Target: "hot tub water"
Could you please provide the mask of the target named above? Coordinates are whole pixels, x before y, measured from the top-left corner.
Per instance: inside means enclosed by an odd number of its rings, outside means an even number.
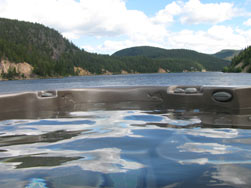
[[[53,119],[25,120],[19,119],[0,121],[0,187],[28,187],[38,182],[45,187],[120,187],[127,188],[165,187],[251,187],[251,129],[224,127],[210,128],[204,124],[201,114],[198,110],[189,111],[181,110],[150,111],[132,110],[120,110],[116,111],[104,111],[72,112],[63,117]]]

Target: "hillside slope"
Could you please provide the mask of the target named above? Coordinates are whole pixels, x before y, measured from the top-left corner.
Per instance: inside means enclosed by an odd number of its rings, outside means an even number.
[[[230,66],[224,68],[224,72],[242,72],[251,73],[251,46],[249,46],[249,47],[240,52],[239,55],[238,55],[233,58]]]
[[[210,58],[204,54],[187,50],[170,50],[167,57],[165,49],[153,51],[154,47],[146,47],[151,51],[145,51],[140,55],[134,56],[100,55],[87,52],[79,48],[63,37],[60,33],[55,30],[39,24],[20,21],[0,18],[0,78],[9,79],[20,79],[42,77],[57,77],[75,75],[88,75],[107,74],[146,73],[169,72],[196,71],[200,71],[204,69],[211,71],[219,71],[227,64],[225,61],[214,58]]]
[[[173,49],[169,50],[155,47],[145,46],[141,46],[139,47],[134,47],[121,50],[113,54],[113,56],[117,56],[122,57],[131,56],[135,57],[136,56],[142,56],[154,59],[170,60],[171,59],[176,62],[185,61],[195,62],[199,64],[207,70],[212,71],[218,71],[229,64],[230,63],[226,61],[212,56],[207,54],[200,53],[195,51],[183,49]]]
[[[89,53],[80,49],[63,37],[60,33],[53,29],[44,26],[40,24],[36,24],[22,21],[13,20],[0,18],[0,77],[7,78],[20,78],[19,72],[16,68],[15,64],[26,63],[32,66],[32,74],[29,76],[25,76],[26,78],[31,77],[54,77],[74,75],[106,74],[117,73],[121,73],[124,68],[127,67],[123,61],[106,55],[100,55]],[[7,66],[10,70],[5,70]]]
[[[240,50],[235,50],[227,49],[225,50],[221,50],[221,51],[214,54],[211,54],[214,56],[218,58],[223,59],[229,61],[230,61],[242,51]]]

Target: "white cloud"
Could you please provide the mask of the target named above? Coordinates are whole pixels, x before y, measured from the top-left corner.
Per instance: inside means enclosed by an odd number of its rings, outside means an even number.
[[[174,16],[178,15],[182,13],[182,7],[181,7],[175,2],[173,2],[169,4],[164,8],[166,9],[161,10],[157,13],[155,17],[152,18],[152,21],[156,23],[167,24],[174,22]]]
[[[87,45],[82,46],[82,48],[89,52],[96,52],[98,51],[100,53],[111,54],[119,50],[126,48],[137,46],[151,46],[165,48],[165,47],[161,41],[160,43],[156,42],[143,40],[137,40],[129,39],[127,40],[122,40],[118,41],[106,40],[103,44],[95,46]]]
[[[2,12],[6,6],[6,0],[0,0],[0,11]]]
[[[101,1],[97,0],[81,0],[79,2],[72,0],[21,0],[23,1],[15,0],[8,0],[3,11],[0,14],[1,17],[13,18],[28,21],[36,22],[44,24],[55,28],[68,35],[69,36],[73,35],[74,36],[81,34],[94,35],[112,35],[117,33],[121,33],[120,26],[119,17],[123,15],[127,11],[124,2],[120,0],[105,0]]]
[[[201,52],[210,53],[214,53],[220,50],[225,49],[241,49],[251,44],[251,30],[247,31],[236,29],[222,25],[215,25],[210,28],[206,31],[200,31],[184,30],[177,32],[170,33],[168,43],[170,46],[170,48],[186,48],[196,50]]]
[[[206,53],[215,53],[223,49],[242,49],[247,46],[251,45],[251,29],[249,30],[236,29],[232,27],[221,25],[216,25],[211,27],[207,30],[200,30],[196,31],[190,30],[185,29],[177,32],[167,32],[166,38],[161,41],[155,41],[133,40],[129,39],[121,41],[113,41],[109,40],[105,41],[102,45],[95,46],[91,46],[93,50],[90,51],[98,51],[102,53],[112,53],[118,50],[129,47],[146,45],[165,48],[171,49],[174,48],[179,48],[190,49]],[[83,48],[86,49],[88,52],[88,48]]]
[[[180,1],[171,3],[166,6],[165,9],[159,11],[153,19],[155,22],[160,23],[169,23],[174,22],[174,16],[175,16],[182,22],[180,23],[191,24],[206,24],[204,23],[214,24],[222,22],[229,20],[235,16],[239,15],[239,11],[236,7],[235,9],[233,3],[212,3],[204,4],[199,1],[201,0],[190,0],[185,3]]]
[[[71,39],[76,39],[80,36],[93,36],[97,37],[110,36],[127,35],[133,40],[149,39],[150,40],[162,40],[166,32],[163,26],[154,24],[143,12],[135,10],[128,10],[124,1],[122,0],[81,0],[78,2],[74,0],[8,0],[3,5],[0,13],[0,17],[10,18],[41,23],[57,29],[65,36]]]
[[[237,10],[232,3],[203,3],[199,0],[177,1],[167,4],[163,10],[158,11],[154,17],[148,17],[144,12],[137,10],[131,10],[127,9],[125,0],[47,0],[0,0],[0,17],[3,17],[28,21],[37,22],[56,29],[69,39],[78,39],[81,35],[82,39],[86,36],[97,37],[114,37],[113,40],[107,40],[98,45],[88,44],[82,47],[88,51],[103,53],[112,53],[123,48],[142,45],[150,45],[158,47],[171,48],[186,48],[210,53],[215,52],[224,48],[230,48],[239,49],[251,44],[251,31],[236,29],[222,25],[215,25],[208,29],[194,31],[194,30],[183,28],[175,32],[168,30],[168,26],[178,21],[182,24],[193,24],[208,23],[213,24],[223,22],[237,16]],[[118,41],[115,38],[120,38],[120,36],[126,39]],[[246,25],[251,21],[246,21]]]
[[[213,3],[203,4],[198,0],[189,0],[188,2],[184,4],[183,9],[184,13],[181,17],[181,22],[184,23],[193,24],[210,23],[214,24],[229,20],[236,15],[236,11],[233,7],[233,3]]]
[[[93,46],[89,45],[84,45],[79,48],[86,50],[85,51],[93,53],[97,53],[98,50],[100,54],[100,50],[99,50]],[[107,53],[106,51],[105,53]]]
[[[245,22],[244,21],[244,25],[249,26],[251,26],[251,18],[249,19]]]

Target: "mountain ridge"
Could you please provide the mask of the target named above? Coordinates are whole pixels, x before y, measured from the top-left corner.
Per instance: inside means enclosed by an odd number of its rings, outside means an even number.
[[[133,47],[120,50],[114,53],[112,56],[126,57],[127,56],[131,57],[138,56],[143,56],[154,59],[176,59],[178,62],[180,59],[184,59],[200,63],[206,70],[216,70],[214,71],[220,70],[225,66],[229,64],[230,63],[226,61],[208,54],[200,53],[192,50],[184,49],[166,49],[157,47],[145,46],[136,46],[138,47]]]
[[[241,52],[241,50],[225,49],[222,50],[214,54],[211,54],[214,56],[218,58],[223,59],[229,61],[230,61]]]
[[[198,71],[205,69],[209,71],[218,71],[222,69],[222,67],[226,66],[227,62],[216,58],[214,59],[216,62],[205,64],[201,63],[201,59],[191,58],[178,58],[183,54],[179,53],[172,57],[159,56],[162,54],[155,54],[156,57],[144,56],[124,56],[124,57],[113,55],[102,55],[88,52],[75,46],[74,44],[65,38],[57,31],[41,24],[27,22],[2,18],[0,18],[0,59],[2,63],[0,67],[0,76],[4,79],[14,79],[37,78],[56,77],[82,75],[116,74],[135,73],[146,73],[169,72]],[[30,75],[25,75],[16,64],[21,64],[26,63],[31,66],[30,70],[32,70]],[[7,60],[11,64],[8,64],[9,70],[6,70],[2,68]],[[162,49],[164,53],[167,49]],[[201,54],[197,52],[192,52],[196,54]],[[186,50],[185,52],[190,52],[192,51]]]

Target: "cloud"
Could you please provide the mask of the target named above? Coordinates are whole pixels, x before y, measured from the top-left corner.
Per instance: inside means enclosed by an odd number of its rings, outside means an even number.
[[[244,21],[244,25],[249,26],[251,26],[251,18],[249,19],[245,22]]]
[[[152,18],[152,21],[156,23],[165,24],[169,24],[173,22],[174,22],[174,16],[178,15],[182,13],[182,7],[177,4],[176,2],[171,2],[173,3],[168,4],[164,9],[159,11],[156,15],[156,16]]]
[[[166,37],[162,41],[138,40],[133,40],[129,39],[120,41],[115,41],[109,40],[105,41],[102,45],[93,46],[89,46],[89,49],[93,49],[98,51],[102,53],[113,53],[118,50],[134,46],[139,46],[146,45],[165,48],[171,49],[175,48],[179,48],[195,50],[200,52],[209,53],[215,53],[223,49],[242,49],[245,47],[250,45],[251,37],[251,29],[249,30],[238,29],[228,26],[220,25],[216,25],[211,27],[206,30],[202,30],[194,31],[190,29],[184,29],[180,31],[174,32],[167,32]]]
[[[93,35],[112,35],[121,33],[124,28],[120,27],[120,23],[118,21],[120,15],[123,20],[123,15],[126,11],[125,3],[120,0],[105,0],[101,1],[97,0],[80,0],[79,2],[72,0],[25,0],[21,1],[15,0],[8,0],[5,4],[5,8],[0,14],[1,17],[13,18],[21,20],[36,22],[44,24],[52,27],[57,29],[63,33],[67,33],[69,37],[70,35],[75,37],[80,34]]]
[[[199,1],[201,0],[190,0],[185,3],[180,1],[171,3],[166,6],[165,9],[159,11],[153,19],[153,21],[157,22],[158,23],[165,23],[165,24],[174,22],[174,16],[178,17],[181,23],[190,24],[214,24],[218,23],[223,22],[232,18],[237,15],[238,10],[235,8],[233,3],[212,3],[204,4]]]
[[[81,36],[93,36],[98,37],[113,36],[126,35],[135,40],[145,39],[154,40],[161,40],[165,34],[165,28],[162,26],[154,24],[143,12],[135,10],[128,10],[124,1],[122,0],[81,0],[78,2],[74,0],[21,0],[23,1],[15,0],[8,0],[0,7],[4,7],[0,13],[0,17],[12,18],[26,21],[37,22],[57,29],[65,36],[71,39],[76,39]]]
[[[197,31],[189,30],[182,30],[178,32],[172,32],[169,36],[169,38],[168,43],[171,48],[186,48],[208,53],[214,53],[222,49],[241,49],[246,46],[250,45],[251,37],[251,30],[247,30],[247,31],[239,29],[235,29],[231,27],[222,25],[216,25],[211,27],[206,31],[201,30]]]
[[[188,2],[184,4],[182,8],[184,12],[181,17],[180,19],[182,23],[194,24],[209,23],[214,24],[229,20],[235,16],[236,15],[236,11],[233,7],[233,3],[213,3],[203,4],[198,0],[189,0]]]
[[[198,0],[178,1],[174,1],[168,4],[161,10],[160,10],[152,17],[147,16],[144,12],[137,10],[129,10],[126,6],[126,0],[26,0],[0,0],[0,17],[22,20],[40,23],[53,28],[57,30],[70,40],[77,40],[85,37],[102,38],[101,43],[97,45],[90,43],[81,46],[85,49],[93,52],[104,53],[112,53],[123,48],[142,45],[148,45],[166,48],[186,48],[210,53],[225,48],[232,48],[236,49],[246,47],[251,39],[249,30],[242,30],[222,25],[224,21],[229,20],[238,15],[239,9],[235,8],[234,3],[203,3]],[[187,29],[187,24],[201,24],[207,23],[209,28],[199,30]],[[172,31],[172,24],[178,24],[176,31]],[[247,26],[250,21],[244,22]],[[218,24],[211,27],[210,24]],[[104,40],[104,38],[109,38],[109,40]]]
[[[126,39],[128,40],[121,40],[117,41],[109,40],[104,41],[103,44],[97,45],[96,46],[86,45],[82,46],[82,48],[89,52],[93,52],[106,53],[111,54],[121,49],[137,46],[152,46],[165,48],[165,47],[160,41],[160,43],[152,41],[142,40]]]

